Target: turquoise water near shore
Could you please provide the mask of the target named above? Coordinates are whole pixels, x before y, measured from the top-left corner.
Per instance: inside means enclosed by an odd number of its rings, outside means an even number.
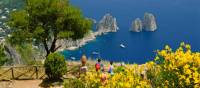
[[[65,51],[63,52],[66,58],[74,57],[79,59],[82,54],[86,54],[89,58],[90,57],[94,58],[99,57],[106,59],[104,60],[121,61],[133,63],[145,63],[146,61],[153,60],[154,56],[156,55],[153,51],[158,49],[162,49],[166,44],[170,45],[174,49],[178,47],[180,42],[184,41],[191,44],[193,51],[200,51],[200,4],[200,0],[71,0],[72,4],[80,8],[83,12],[85,16],[92,18],[98,21],[107,13],[110,13],[117,18],[118,25],[120,29],[117,33],[111,33],[99,37],[95,40],[89,43],[83,47],[79,49],[72,51]],[[131,24],[132,20],[138,17],[143,18],[144,12],[149,12],[153,13],[156,17],[158,28],[158,30],[154,32],[148,32],[134,33],[129,31]],[[122,42],[127,48],[121,48],[120,45]],[[93,55],[92,52],[99,52],[101,55]],[[95,26],[94,29],[95,31]]]

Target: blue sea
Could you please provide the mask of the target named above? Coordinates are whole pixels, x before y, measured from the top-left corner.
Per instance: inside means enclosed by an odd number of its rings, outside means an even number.
[[[140,64],[148,61],[153,60],[156,55],[153,50],[159,50],[163,49],[165,45],[168,45],[175,49],[179,46],[181,42],[190,43],[193,51],[200,51],[200,0],[71,0],[71,3],[82,10],[83,14],[88,17],[97,20],[97,22],[107,13],[112,13],[110,14],[117,18],[118,25],[120,29],[117,33],[109,33],[106,35],[100,36],[95,40],[91,42],[79,49],[72,51],[65,51],[63,52],[66,58],[75,57],[79,60],[82,54],[87,54],[85,55],[94,59],[98,57],[102,58],[105,60],[109,60],[119,62],[136,63]],[[143,18],[145,12],[153,13],[156,17],[158,29],[154,32],[144,32],[138,33],[130,32],[129,30],[131,26],[132,21],[138,17]],[[127,48],[121,48],[120,45],[122,42]],[[93,55],[92,52],[99,52],[99,55]],[[95,27],[92,29],[95,30]]]

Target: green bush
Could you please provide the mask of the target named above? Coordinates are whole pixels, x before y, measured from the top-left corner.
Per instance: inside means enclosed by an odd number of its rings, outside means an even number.
[[[5,50],[2,44],[0,46],[0,66],[4,65],[8,60],[8,59],[4,51],[5,51]]]
[[[24,44],[22,45],[16,45],[16,49],[17,51],[20,55],[23,62],[23,64],[28,65],[35,65],[36,63],[36,61],[34,60],[36,56],[36,52],[38,52],[37,49],[33,48],[34,47],[30,44]]]
[[[45,65],[44,63],[45,68],[45,72],[49,79],[53,79],[58,80],[67,72],[66,62],[65,61],[64,56],[58,53],[51,53],[51,55],[50,53],[45,61]]]

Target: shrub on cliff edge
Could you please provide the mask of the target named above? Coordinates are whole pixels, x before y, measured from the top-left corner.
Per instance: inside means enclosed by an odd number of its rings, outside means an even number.
[[[45,61],[44,68],[45,66],[45,72],[48,77],[48,79],[53,79],[58,80],[66,73],[67,69],[65,60],[63,55],[62,55],[58,53],[51,53],[51,55],[50,53]]]
[[[4,65],[8,60],[8,59],[4,51],[5,51],[4,47],[1,43],[0,48],[0,66]]]

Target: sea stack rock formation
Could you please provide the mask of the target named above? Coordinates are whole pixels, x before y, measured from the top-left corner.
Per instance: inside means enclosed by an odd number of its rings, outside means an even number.
[[[140,18],[136,18],[132,23],[132,27],[131,31],[136,32],[141,32],[143,28],[142,20]]]
[[[154,15],[150,13],[145,13],[144,16],[144,22],[143,20],[144,29],[147,31],[155,31],[157,28],[156,20]]]
[[[143,22],[140,18],[136,18],[132,23],[131,31],[136,32],[140,32],[144,30],[145,31],[153,31],[151,32],[156,31],[157,27],[155,16],[151,13],[145,13],[144,15]]]
[[[101,34],[104,34],[108,32],[118,32],[116,31],[120,28],[118,28],[116,18],[110,15],[111,14],[107,14],[104,16],[103,17],[97,25],[97,30],[101,36]]]

